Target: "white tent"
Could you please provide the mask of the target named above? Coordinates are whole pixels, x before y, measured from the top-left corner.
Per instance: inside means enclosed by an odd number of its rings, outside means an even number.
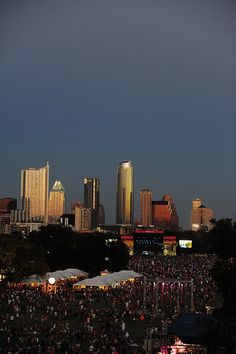
[[[82,277],[87,278],[89,274],[81,270],[75,269],[69,269],[71,268],[68,269],[55,271],[46,273],[45,275],[41,277],[36,275],[33,275],[25,279],[23,279],[22,283],[38,283],[38,284],[47,282],[49,278],[55,278],[56,281],[60,280],[64,280],[72,278],[77,278]]]
[[[106,277],[109,279],[107,280],[114,281],[117,283],[118,283],[129,280],[134,280],[134,279],[142,276],[141,274],[128,270],[123,270],[121,271],[112,273]]]
[[[111,287],[111,282],[109,282],[106,278],[106,276],[96,276],[96,277],[83,280],[78,282],[73,285],[73,288],[80,288],[78,289],[89,287],[98,287],[104,289],[109,287],[110,285]]]
[[[116,272],[109,274],[105,276],[97,276],[93,278],[86,279],[78,282],[73,285],[74,288],[95,287],[100,287],[102,288],[110,286],[114,286],[123,282],[130,280],[134,280],[134,279],[142,276],[141,274],[131,271],[119,271],[121,272]]]
[[[138,278],[138,277],[142,277],[142,274],[136,272],[132,270],[123,270],[118,273],[123,274],[125,274],[131,277]]]
[[[47,279],[51,277],[55,278],[57,280],[65,280],[69,278],[82,277],[88,277],[88,273],[85,272],[77,269],[68,269],[64,270],[59,270],[54,272],[50,272],[46,274]]]

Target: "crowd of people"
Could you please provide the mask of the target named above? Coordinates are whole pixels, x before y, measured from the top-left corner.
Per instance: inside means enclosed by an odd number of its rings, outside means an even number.
[[[64,353],[124,354],[135,353],[142,353],[142,347],[137,347],[133,341],[127,323],[141,321],[156,315],[157,300],[159,306],[160,314],[163,320],[167,308],[176,309],[177,296],[180,302],[188,309],[189,280],[193,279],[194,303],[195,311],[204,311],[205,307],[214,296],[216,289],[210,275],[210,270],[216,260],[216,256],[179,255],[175,257],[165,257],[161,255],[154,257],[147,257],[136,255],[130,259],[130,268],[144,276],[140,278],[120,285],[105,292],[98,289],[85,289],[81,291],[77,291],[66,284],[61,284],[56,288],[56,292],[48,292],[41,287],[35,287],[24,285],[11,285],[1,294],[0,311],[0,352],[4,354],[29,353],[45,353],[49,354]],[[176,280],[180,284],[180,288],[175,288]],[[181,284],[187,284],[185,290],[181,288]],[[174,281],[166,284],[165,279]],[[156,283],[160,284],[159,290]]]
[[[151,278],[152,280],[148,282],[148,294],[153,293],[153,284],[158,282],[159,304],[165,305],[166,302],[170,308],[170,304],[177,306],[177,302],[184,307],[191,308],[191,286],[193,286],[193,302],[194,310],[198,312],[204,312],[206,306],[217,306],[216,299],[217,289],[211,276],[210,272],[218,258],[216,255],[178,255],[174,257],[167,257],[159,254],[158,257],[145,257],[138,255],[134,255],[130,261],[130,267],[136,271],[147,277],[147,280]]]
[[[125,328],[124,318],[126,313],[119,308],[119,304],[114,297],[113,292],[87,291],[79,292],[72,289],[64,288],[58,289],[56,293],[47,293],[42,291],[42,288],[35,287],[31,288],[24,286],[17,286],[7,289],[5,296],[1,304],[0,353],[46,353],[50,354],[57,353],[125,353],[129,353],[128,349],[130,341],[129,334]]]

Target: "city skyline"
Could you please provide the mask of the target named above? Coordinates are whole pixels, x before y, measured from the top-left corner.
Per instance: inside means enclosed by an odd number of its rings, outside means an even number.
[[[38,200],[39,191],[44,190],[48,197],[47,201],[42,203],[46,205],[46,221],[48,216],[52,216],[49,211],[47,216],[47,210],[50,210],[50,204],[53,192],[56,194],[53,197],[53,203],[51,209],[63,209],[62,215],[64,211],[68,213],[72,212],[72,206],[77,204],[78,207],[87,210],[91,210],[91,216],[90,225],[94,228],[98,223],[98,213],[103,206],[100,202],[100,178],[83,178],[83,203],[80,199],[67,200],[67,206],[65,211],[65,190],[60,180],[56,180],[50,189],[49,162],[47,161],[45,167],[32,167],[21,169],[21,190],[20,201],[21,209],[25,211],[31,218],[32,211],[30,211],[30,198],[23,195],[32,194],[34,200],[36,195]],[[139,192],[139,199],[136,204],[136,209],[133,199],[133,191],[135,188],[133,166],[131,161],[121,160],[117,172],[116,195],[116,219],[105,224],[132,224],[137,222],[142,225],[142,215],[146,219],[148,214],[154,213],[153,205],[167,203],[163,201],[171,201],[170,205],[172,205],[173,211],[179,213],[178,209],[175,208],[171,195],[163,195],[162,200],[158,202],[156,197],[152,198],[152,190],[143,187]],[[206,208],[202,204],[201,198],[196,198],[192,200],[192,209],[190,209],[190,221],[185,228],[177,221],[179,227],[187,230],[192,228],[192,210],[201,207]],[[152,205],[149,211],[142,209],[147,207],[146,193],[148,195],[149,201]],[[5,198],[6,202],[10,198],[14,198],[11,196],[0,197]],[[208,221],[213,217],[214,210],[212,216],[206,220],[209,226],[210,224]],[[45,208],[39,204],[35,209]],[[147,222],[145,221],[142,226],[148,226]],[[150,215],[148,217],[150,220],[155,217]],[[123,196],[121,200],[119,196],[120,192]],[[130,204],[125,202],[129,198]],[[153,219],[150,224],[156,223]],[[123,210],[118,210],[123,206]],[[59,191],[60,195],[56,195]],[[163,210],[165,216],[166,211]],[[179,219],[178,214],[176,219]],[[139,203],[139,209],[137,207]]]
[[[31,166],[41,166],[44,161],[49,160],[51,165],[50,187],[57,178],[62,181],[69,201],[83,200],[83,178],[96,175],[101,181],[101,203],[105,206],[107,223],[114,223],[116,199],[116,167],[118,162],[124,159],[131,160],[135,170],[135,218],[139,217],[139,191],[145,187],[152,191],[154,200],[159,200],[163,194],[172,194],[180,219],[180,226],[189,227],[191,201],[199,196],[213,210],[216,218],[229,217],[235,220],[236,180],[235,154],[236,110],[235,100],[236,92],[236,53],[235,46],[236,18],[236,1],[209,0],[193,2],[186,0],[169,1],[131,0],[115,2],[107,0],[85,2],[71,1],[69,5],[63,1],[36,3],[28,0],[10,1],[2,0],[0,6],[0,94],[1,138],[0,145],[2,156],[0,174],[0,197],[17,196],[19,202],[20,188],[19,181],[21,168]]]

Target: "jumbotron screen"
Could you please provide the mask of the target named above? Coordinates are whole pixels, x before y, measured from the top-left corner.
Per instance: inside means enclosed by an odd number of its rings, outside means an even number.
[[[179,240],[179,246],[182,248],[192,248],[192,240]]]

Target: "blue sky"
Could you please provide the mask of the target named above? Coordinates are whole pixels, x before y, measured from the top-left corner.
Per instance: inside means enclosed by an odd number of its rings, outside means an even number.
[[[116,170],[120,160],[130,159],[134,167],[136,217],[139,216],[139,192],[141,188],[151,188],[154,199],[160,199],[163,194],[171,193],[180,216],[180,222],[184,229],[188,227],[192,198],[201,197],[205,205],[214,210],[216,218],[227,217],[235,218],[236,212],[235,202],[236,152],[235,140],[236,126],[236,50],[235,46],[236,20],[236,1],[204,0],[142,0],[106,0],[34,1],[30,0],[10,1],[3,0],[0,4],[0,85],[1,148],[0,197],[15,196],[19,198],[21,168],[42,166],[49,159],[51,187],[56,179],[60,179],[66,189],[68,205],[74,200],[83,200],[83,178],[95,176],[101,178],[101,200],[105,207],[107,222],[112,223],[115,219]]]

